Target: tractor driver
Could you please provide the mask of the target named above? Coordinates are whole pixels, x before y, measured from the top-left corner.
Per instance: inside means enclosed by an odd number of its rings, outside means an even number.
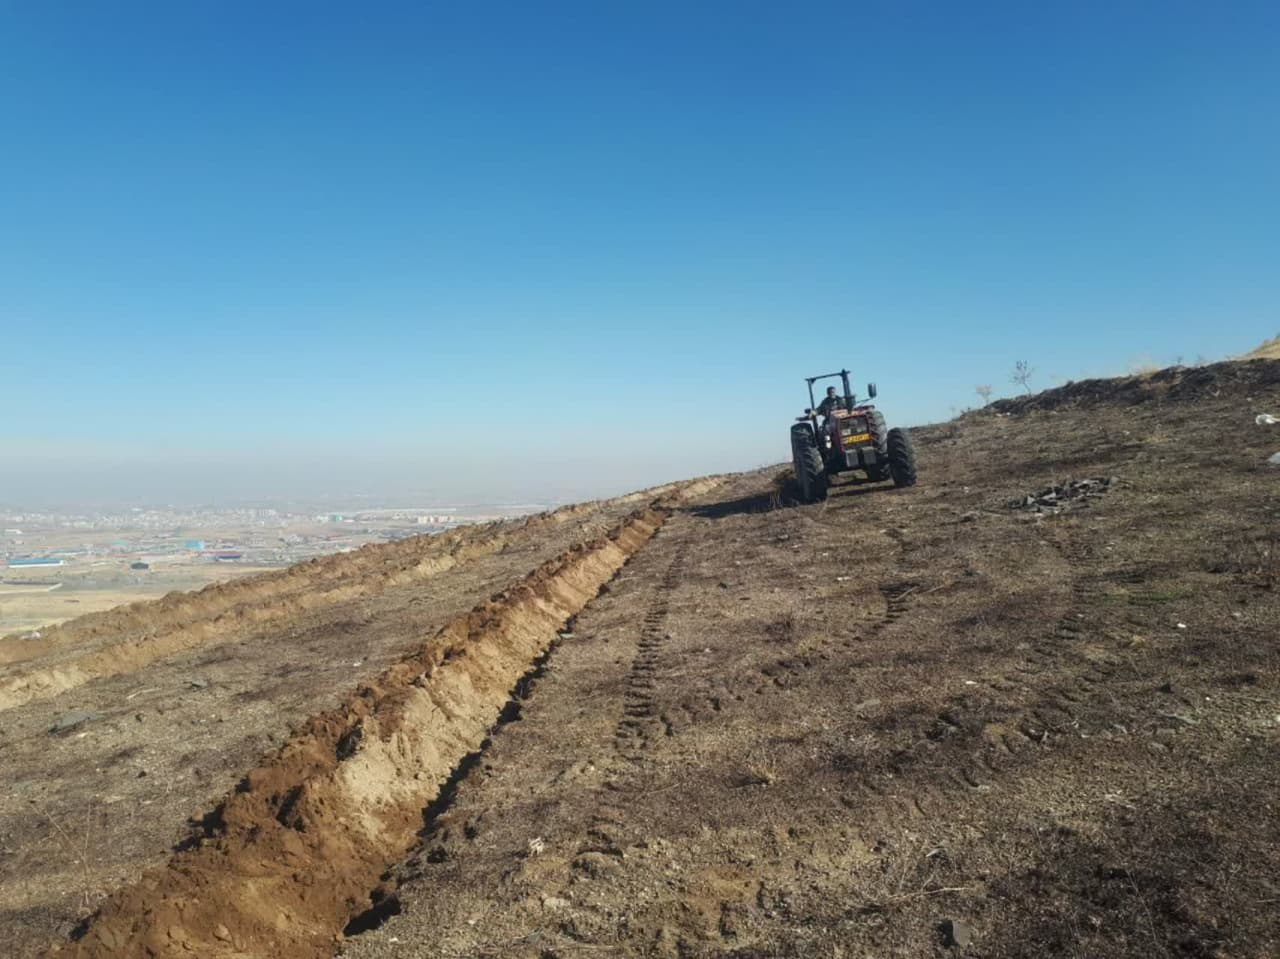
[[[827,388],[827,395],[817,409],[817,413],[825,417],[830,417],[833,411],[838,409],[842,410],[846,408],[844,398],[838,394],[836,388],[833,386]]]

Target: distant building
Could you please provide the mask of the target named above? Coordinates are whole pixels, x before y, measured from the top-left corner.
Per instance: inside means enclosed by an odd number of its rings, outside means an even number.
[[[145,571],[150,569],[150,564],[146,562],[138,561],[130,564],[130,569],[141,571]]]
[[[184,542],[184,548],[191,550],[202,551],[206,548],[206,542],[202,539],[189,539]]]
[[[24,558],[12,559],[8,561],[8,567],[25,568],[36,568],[57,567],[65,565],[65,559],[58,557],[35,557],[33,558]]]

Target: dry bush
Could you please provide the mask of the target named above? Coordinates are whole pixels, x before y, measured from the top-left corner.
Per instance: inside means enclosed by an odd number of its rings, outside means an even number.
[[[776,510],[797,499],[794,475],[792,469],[788,468],[777,473],[773,478],[770,485],[768,495],[768,511]]]
[[[782,645],[793,643],[796,636],[796,620],[793,612],[787,612],[765,626],[766,637],[772,642]]]

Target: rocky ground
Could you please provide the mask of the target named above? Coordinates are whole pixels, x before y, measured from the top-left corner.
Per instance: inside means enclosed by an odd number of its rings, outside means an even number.
[[[911,490],[838,485],[826,504],[795,507],[779,500],[775,469],[737,477],[698,497],[667,501],[611,580],[580,606],[554,584],[530,601],[575,613],[530,642],[527,669],[419,811],[418,831],[359,896],[322,897],[314,857],[354,830],[352,807],[335,817],[322,801],[300,818],[287,789],[258,797],[266,814],[238,833],[236,796],[214,801],[293,720],[337,700],[347,676],[301,666],[300,638],[281,635],[272,665],[282,672],[241,734],[262,737],[196,754],[176,737],[135,737],[147,761],[120,755],[123,731],[167,720],[144,709],[141,723],[126,714],[149,686],[166,685],[169,703],[196,702],[219,687],[175,691],[214,664],[168,661],[1,715],[5,769],[19,763],[0,803],[0,918],[21,956],[70,931],[78,955],[157,955],[407,957],[634,955],[733,957],[977,956],[1270,957],[1280,953],[1280,473],[1266,465],[1280,434],[1254,417],[1280,411],[1280,362],[1259,360],[1116,381],[1094,381],[995,406],[919,433],[921,485]],[[522,568],[515,564],[475,571],[471,593],[441,591],[411,630],[386,606],[343,618],[345,641],[378,651],[387,666],[431,626]],[[316,761],[316,780],[332,785],[392,745],[417,742],[389,680],[368,696],[381,725],[350,719]],[[222,861],[276,929],[241,921],[233,903],[221,928],[200,924],[202,887],[188,884]],[[298,867],[263,884],[238,856],[282,837],[303,848]],[[499,610],[473,621],[457,656],[487,663],[514,628]],[[445,670],[415,666],[415,690],[461,712]],[[148,810],[103,796],[131,778],[171,797]],[[355,812],[388,817],[399,787],[383,778]],[[110,716],[51,736],[48,723],[84,703]],[[236,664],[253,646],[220,644],[230,671]],[[306,901],[328,904],[299,932]],[[431,586],[407,585],[398,610]],[[75,925],[112,887],[97,918]],[[192,724],[189,739],[221,724]],[[184,833],[182,814],[203,820]],[[168,843],[184,846],[163,866]]]

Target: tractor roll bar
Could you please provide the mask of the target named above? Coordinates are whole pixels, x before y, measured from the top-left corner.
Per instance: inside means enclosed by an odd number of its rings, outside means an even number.
[[[828,378],[840,377],[843,383],[845,400],[847,409],[853,409],[854,401],[849,379],[850,371],[843,369],[837,372],[805,378],[808,386],[811,403],[810,408],[815,410],[817,405],[814,400],[813,385],[816,381]]]

